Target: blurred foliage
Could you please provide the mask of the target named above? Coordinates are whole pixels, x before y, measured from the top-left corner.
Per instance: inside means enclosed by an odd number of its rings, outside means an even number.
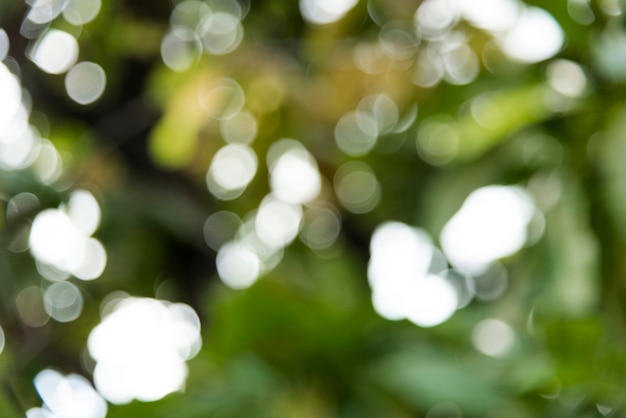
[[[12,59],[19,64],[22,84],[32,97],[31,123],[54,144],[63,158],[64,174],[54,185],[44,185],[28,170],[0,171],[0,299],[0,324],[6,333],[6,346],[0,357],[0,417],[17,417],[41,403],[31,381],[46,366],[91,377],[93,365],[84,349],[89,331],[100,322],[99,303],[112,291],[189,303],[202,319],[203,349],[190,363],[186,390],[155,401],[109,406],[108,417],[429,417],[570,417],[625,416],[626,346],[626,109],[626,38],[621,1],[526,1],[549,11],[564,31],[566,42],[556,57],[528,65],[513,61],[494,49],[490,34],[461,21],[458,25],[480,62],[478,75],[468,83],[445,81],[423,88],[414,84],[417,48],[400,56],[374,55],[371,74],[355,64],[356,50],[375,47],[386,23],[411,26],[420,1],[361,0],[342,20],[319,26],[303,20],[297,2],[243,1],[243,41],[235,51],[222,55],[198,54],[193,64],[179,72],[166,67],[161,57],[160,42],[170,28],[170,13],[177,1],[105,1],[98,17],[80,28],[58,19],[51,24],[78,36],[81,58],[98,62],[106,71],[107,87],[102,99],[82,107],[67,97],[62,76],[46,74],[25,57],[28,42],[20,34],[20,24],[28,6],[19,1],[0,1],[0,26],[9,34]],[[503,261],[508,273],[508,289],[496,300],[476,300],[439,326],[421,329],[407,321],[387,321],[374,312],[367,276],[368,246],[372,231],[383,222],[393,219],[423,228],[435,237],[473,189],[490,184],[518,184],[527,188],[545,217],[545,231],[530,245]],[[318,162],[328,202],[341,207],[332,189],[333,178],[341,165],[354,159],[369,165],[381,184],[381,200],[373,210],[358,215],[341,208],[342,233],[330,249],[315,252],[298,240],[286,248],[281,262],[249,288],[235,291],[222,284],[215,269],[215,252],[206,245],[202,228],[209,214],[228,209],[242,217],[256,208],[269,190],[265,156],[272,143],[285,136],[302,142]],[[92,190],[102,208],[103,222],[96,234],[108,251],[108,264],[101,278],[88,282],[73,280],[83,293],[86,306],[78,320],[32,328],[21,321],[14,299],[27,286],[47,286],[28,251],[10,251],[10,243],[41,209],[59,206],[76,187]],[[204,176],[216,152],[224,145],[215,115],[237,99],[237,90],[228,96],[198,98],[226,80],[235,80],[245,95],[245,108],[258,120],[258,133],[252,145],[260,161],[257,175],[241,197],[226,202],[207,192]],[[393,100],[407,128],[383,133],[372,151],[348,157],[335,144],[335,124],[367,95],[384,92]],[[517,336],[513,350],[501,359],[478,353],[472,344],[472,329],[484,318],[500,318],[512,326]],[[571,60],[582,68],[588,84],[585,94],[569,99],[549,89],[546,73],[556,58]],[[416,151],[420,129],[430,123],[454,131],[459,148],[450,155]],[[5,217],[9,198],[25,191],[36,195],[41,204],[15,221]]]

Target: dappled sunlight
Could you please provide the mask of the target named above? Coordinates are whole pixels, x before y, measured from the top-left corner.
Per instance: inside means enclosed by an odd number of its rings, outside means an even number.
[[[135,298],[130,297],[109,301],[113,305],[107,308],[101,323],[91,331],[88,341],[89,352],[95,361],[94,380],[97,390],[104,398],[113,403],[123,404],[135,399],[143,401],[155,401],[173,392],[183,390],[188,371],[186,362],[197,354],[201,344],[200,333],[200,322],[194,310],[186,305],[146,298]]]

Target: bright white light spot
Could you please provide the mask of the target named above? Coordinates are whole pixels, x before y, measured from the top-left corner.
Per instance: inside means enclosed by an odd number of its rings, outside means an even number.
[[[97,240],[93,238],[84,238],[80,240],[75,253],[66,261],[66,269],[70,272],[77,278],[83,280],[92,280],[101,276],[106,266],[107,260],[107,255],[104,246]]]
[[[300,0],[299,4],[301,13],[303,18],[310,23],[322,25],[332,23],[337,21],[344,17],[358,2],[358,0]]]
[[[220,126],[220,131],[223,139],[229,143],[238,143],[249,144],[253,141],[257,134],[258,126],[256,119],[250,112],[242,111],[231,118],[221,121]]]
[[[38,40],[29,54],[29,58],[42,70],[51,74],[60,74],[65,72],[71,68],[76,62],[78,57],[79,48],[77,40],[71,34],[55,29],[50,29]]]
[[[527,7],[521,14],[514,27],[500,39],[500,45],[504,52],[511,58],[518,61],[526,63],[536,63],[547,59],[558,53],[564,42],[564,35],[562,29],[554,18],[546,10],[536,7]]]
[[[272,192],[277,198],[287,203],[302,204],[313,201],[319,194],[321,190],[321,177],[315,159],[305,148],[301,146],[297,148],[292,148],[287,150],[270,163],[270,184]],[[281,143],[277,143],[279,147]]]
[[[9,39],[7,34],[5,30],[0,28],[0,62],[4,60],[7,56],[9,51],[10,45]]]
[[[63,11],[63,15],[66,20],[74,25],[79,26],[88,23],[97,17],[101,8],[101,0],[67,0],[65,7]]]
[[[95,63],[89,62],[82,62],[75,65],[67,74],[65,78],[65,85],[68,96],[77,103],[84,105],[92,103],[99,99],[104,92],[106,87],[106,76],[105,72],[101,66]]]
[[[243,144],[230,144],[223,147],[217,152],[212,161],[206,176],[207,187],[212,194],[221,199],[228,200],[238,197],[245,189],[255,176],[258,164],[256,155],[251,147]]]
[[[335,128],[335,138],[337,145],[341,151],[350,156],[362,156],[370,152],[376,144],[378,137],[378,129],[376,121],[369,112],[357,111],[351,111],[342,116]]]
[[[423,231],[399,222],[386,222],[375,229],[370,242],[370,250],[371,256],[368,268],[369,283],[374,290],[381,286],[385,286],[390,283],[408,282],[426,275],[433,256],[433,247],[431,238]]]
[[[458,305],[458,300],[456,291],[446,280],[439,276],[435,275],[428,275],[421,280],[416,280],[407,290],[412,301],[406,308],[405,314],[407,319],[419,326],[424,327],[430,327],[435,326],[444,322],[452,316],[456,310]]]
[[[99,241],[89,237],[96,229],[100,220],[100,210],[97,202],[89,192],[82,190],[77,190],[72,193],[67,204],[61,205],[61,209],[46,209],[38,214],[32,224],[29,239],[31,252],[38,262],[38,268],[43,276],[51,280],[65,280],[68,272],[83,280],[91,280],[100,276],[105,268],[107,259],[105,249]]]
[[[92,235],[96,230],[99,225],[101,217],[100,207],[92,194],[87,191],[81,189],[73,191],[65,208],[67,214],[74,225],[82,235],[87,236]]]
[[[258,210],[255,221],[256,232],[261,240],[271,247],[284,247],[293,241],[298,234],[299,229],[302,216],[302,211],[300,206],[288,203],[277,199],[271,195],[263,199]]]
[[[44,307],[48,315],[59,322],[71,322],[79,317],[83,308],[83,298],[79,289],[71,283],[67,282],[56,282],[49,286],[44,293]]]
[[[456,0],[456,4],[459,8],[464,18],[468,20],[473,26],[489,31],[496,32],[501,32],[509,30],[514,26],[522,10],[522,4],[517,0],[483,0],[479,3],[472,0]]]
[[[41,140],[37,133],[28,125],[24,131],[20,130],[18,136],[14,137],[12,141],[4,144],[0,143],[0,167],[11,170],[27,168],[36,160]]]
[[[4,92],[0,96],[0,143],[7,143],[12,142],[13,130],[7,131],[15,122],[15,118],[19,116],[20,110],[23,107],[21,102],[22,98],[22,90],[18,78],[0,61],[0,91]],[[21,119],[25,122],[27,118],[24,114]]]
[[[425,0],[420,5],[415,13],[414,20],[417,31],[423,36],[427,38],[436,37],[451,28],[458,21],[458,15],[456,10],[448,0]]]
[[[310,248],[314,250],[320,250],[330,247],[335,241],[339,235],[341,228],[341,221],[339,216],[335,211],[325,207],[314,207],[306,210],[304,214],[304,218],[300,233],[300,239]]]
[[[194,311],[186,305],[146,298],[123,298],[116,301],[111,310],[91,332],[88,339],[88,347],[90,354],[96,361],[94,376],[96,387],[101,394],[112,403],[123,404],[135,399],[142,401],[156,401],[170,393],[183,389],[187,374],[187,366],[185,361],[197,353],[200,342],[200,323]]]
[[[464,272],[473,273],[482,273],[493,261],[514,254],[527,242],[527,228],[535,211],[534,203],[528,194],[519,188],[507,186],[488,186],[476,190],[470,194],[456,214],[450,219],[441,232],[441,245],[447,257],[453,265]]]
[[[216,261],[218,273],[221,280],[228,286],[234,289],[240,289],[249,287],[257,280],[261,270],[261,262],[256,253],[246,246],[238,242],[231,242],[226,244],[219,250]]]
[[[44,402],[43,408],[33,408],[27,412],[27,418],[104,418],[107,413],[107,405],[103,398],[95,391],[87,379],[79,375],[71,374],[65,376],[53,370],[47,369],[37,374],[33,382],[37,391]]]
[[[5,346],[5,334],[1,326],[0,327],[0,354],[1,354]]]
[[[353,213],[360,214],[366,213],[370,211],[379,203],[381,195],[381,190],[380,185],[373,171],[367,164],[354,161],[341,165],[334,176],[334,185],[337,196],[342,206]]]
[[[561,94],[568,97],[578,97],[584,94],[587,86],[587,79],[585,73],[579,65],[571,61],[559,59],[550,63],[547,69],[547,77],[549,85],[556,91]]]
[[[504,322],[496,319],[485,319],[478,323],[475,327],[472,334],[472,341],[475,348],[483,354],[493,357],[501,357],[507,354],[513,346],[515,341],[515,334],[512,328]]]
[[[200,46],[197,40],[195,40],[194,35],[187,32],[183,29],[172,31],[167,33],[162,40],[160,48],[161,56],[163,61],[166,66],[175,71],[181,72],[186,70],[200,57]]]
[[[399,222],[386,222],[375,229],[370,244],[371,257],[368,266],[368,278],[372,291],[372,302],[377,313],[390,320],[407,319],[422,327],[432,327],[445,321],[459,308],[459,298],[455,288],[449,279],[430,273],[433,264],[439,264],[436,250],[430,237],[423,231]],[[438,271],[441,267],[434,266]]]
[[[33,221],[29,242],[31,251],[35,257],[45,263],[51,264],[60,263],[70,254],[78,237],[78,233],[67,214],[60,210],[52,209],[46,209],[38,214]]]

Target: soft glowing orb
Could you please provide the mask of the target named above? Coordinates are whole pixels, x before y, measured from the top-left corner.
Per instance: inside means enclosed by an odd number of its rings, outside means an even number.
[[[65,72],[71,68],[77,61],[79,50],[78,42],[73,36],[66,32],[55,29],[49,29],[38,41],[30,52],[29,57],[41,70],[51,74],[60,74]]]
[[[26,418],[104,418],[107,413],[107,405],[103,398],[95,391],[87,379],[79,375],[71,374],[65,376],[53,370],[47,369],[37,374],[33,382],[37,391],[44,403],[43,408],[32,408],[26,412]]]
[[[536,7],[527,7],[521,14],[513,28],[504,35],[500,40],[500,44],[504,52],[510,57],[515,60],[526,63],[536,63],[552,57],[559,52],[565,40],[563,32],[557,21],[546,10]]]
[[[318,170],[317,164],[312,156],[307,150],[301,147],[286,150],[276,158],[270,165],[270,184],[273,194],[279,199],[285,202],[295,204],[303,204],[313,201],[319,194],[321,190],[321,176]]]
[[[88,337],[88,347],[90,354],[96,361],[94,380],[98,391],[110,402],[121,404],[129,402],[134,399],[145,401],[154,401],[183,388],[187,375],[187,366],[185,361],[193,357],[200,347],[200,322],[194,310],[186,305],[176,304],[149,298],[123,298],[115,301],[112,308],[99,325],[94,328]]]
[[[535,212],[534,204],[529,195],[520,188],[508,186],[486,186],[471,193],[457,213],[450,219],[441,232],[441,245],[447,257],[454,266],[463,271],[471,273],[482,273],[493,261],[513,254],[523,247],[527,240],[527,228]]]

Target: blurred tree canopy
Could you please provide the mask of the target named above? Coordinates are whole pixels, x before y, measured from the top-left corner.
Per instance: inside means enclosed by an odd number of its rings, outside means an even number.
[[[135,417],[575,417],[626,416],[626,163],[626,58],[625,3],[620,0],[410,0],[315,0],[254,2],[250,0],[2,0],[0,8],[0,417]]]

